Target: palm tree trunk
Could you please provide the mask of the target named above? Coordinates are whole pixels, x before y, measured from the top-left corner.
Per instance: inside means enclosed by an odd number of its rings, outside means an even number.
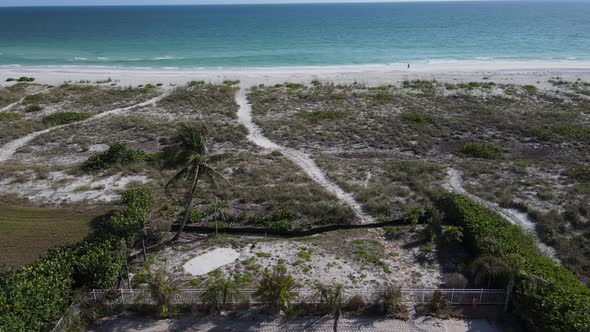
[[[178,240],[182,233],[190,216],[190,210],[192,202],[193,201],[196,188],[200,175],[200,167],[198,167],[192,184],[191,189],[187,196],[187,199],[185,205],[185,213],[181,225],[177,231],[176,235],[171,239],[171,242]]]
[[[338,332],[338,322],[340,315],[340,310],[337,310],[334,315],[334,321],[333,328],[333,332]]]
[[[515,283],[514,278],[515,277],[511,277],[508,285],[506,291],[506,297],[504,305],[504,312],[507,312],[509,304],[512,291]]]

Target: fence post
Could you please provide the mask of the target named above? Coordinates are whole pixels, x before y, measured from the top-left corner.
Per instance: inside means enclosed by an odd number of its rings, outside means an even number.
[[[455,288],[451,289],[451,298],[450,303],[453,304],[454,295],[455,289],[453,289]]]
[[[93,300],[96,301],[96,290],[94,289],[92,289],[92,292]]]
[[[480,294],[478,303],[480,304],[482,303],[483,289],[483,287],[480,291]]]
[[[422,293],[422,299],[421,303],[425,303],[425,291],[423,288]]]

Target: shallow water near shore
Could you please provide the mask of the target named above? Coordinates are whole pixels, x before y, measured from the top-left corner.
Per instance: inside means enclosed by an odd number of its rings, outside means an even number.
[[[590,2],[452,2],[442,3],[423,3],[337,4],[182,6],[0,8],[0,65],[43,66],[93,66],[150,68],[188,68],[310,66],[376,64],[455,64],[467,61],[543,60],[547,61],[590,60]]]

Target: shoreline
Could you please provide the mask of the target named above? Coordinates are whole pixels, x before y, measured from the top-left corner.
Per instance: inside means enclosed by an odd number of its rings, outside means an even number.
[[[378,65],[345,65],[323,66],[209,68],[174,68],[162,67],[146,68],[83,66],[32,66],[24,67],[0,66],[0,85],[10,85],[5,79],[23,76],[35,77],[36,82],[55,85],[69,81],[73,82],[105,80],[109,78],[121,85],[155,84],[160,83],[167,85],[180,85],[192,80],[202,80],[215,83],[225,80],[240,80],[243,88],[259,84],[273,84],[287,82],[308,83],[315,79],[337,83],[351,83],[356,82],[368,85],[376,85],[401,82],[405,80],[422,79],[458,82],[489,80],[497,83],[536,84],[543,86],[547,80],[558,76],[566,80],[579,80],[590,81],[590,61],[466,61],[462,62],[410,64],[410,69],[404,64]]]

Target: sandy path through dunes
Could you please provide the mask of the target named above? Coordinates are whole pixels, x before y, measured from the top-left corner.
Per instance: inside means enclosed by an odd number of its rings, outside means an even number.
[[[485,200],[466,191],[462,185],[461,173],[457,170],[453,169],[449,169],[448,172],[449,176],[448,189],[454,192],[465,195],[497,213],[512,224],[518,225],[536,236],[538,241],[538,246],[540,250],[558,262],[553,248],[541,242],[535,228],[535,224],[528,214],[514,209],[504,208],[500,207],[499,205]]]
[[[18,149],[24,146],[37,137],[55,130],[74,124],[80,124],[99,119],[110,115],[122,113],[137,107],[141,107],[155,104],[169,94],[169,92],[165,92],[156,97],[141,103],[122,108],[119,108],[104,112],[98,114],[85,120],[68,124],[61,125],[49,128],[39,131],[30,134],[12,141],[0,147],[0,162],[6,161],[12,158]]]
[[[6,106],[2,108],[0,108],[0,112],[8,111],[15,106],[16,106],[22,103],[27,97],[32,95],[39,94],[49,91],[51,89],[44,89],[26,95],[17,101]]]
[[[368,223],[373,221],[373,218],[364,213],[361,206],[350,193],[347,193],[336,184],[327,178],[323,171],[320,169],[312,158],[304,152],[281,146],[271,141],[263,135],[261,129],[252,121],[252,107],[248,101],[245,88],[241,88],[236,95],[236,101],[239,105],[238,116],[238,122],[244,125],[249,130],[248,139],[261,148],[280,151],[284,156],[298,166],[309,176],[328,191],[336,195],[338,199],[352,208],[361,223]]]

